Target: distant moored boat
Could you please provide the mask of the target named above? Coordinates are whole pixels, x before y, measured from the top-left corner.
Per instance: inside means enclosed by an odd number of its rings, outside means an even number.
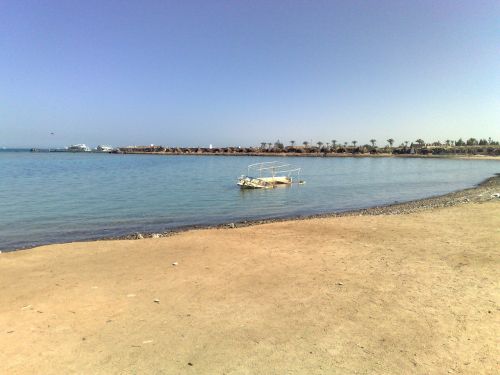
[[[90,152],[91,150],[89,147],[84,144],[76,144],[68,147],[67,150],[69,152]]]
[[[113,147],[106,145],[98,145],[96,149],[96,151],[101,152],[111,152],[113,151]]]

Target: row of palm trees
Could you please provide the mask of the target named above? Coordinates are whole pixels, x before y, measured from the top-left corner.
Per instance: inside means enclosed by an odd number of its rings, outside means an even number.
[[[306,141],[302,142],[303,147],[296,146],[297,142],[293,140],[289,141],[290,145],[288,148],[279,140],[273,143],[269,142],[261,142],[260,150],[267,151],[277,151],[281,150],[296,151],[303,152],[296,149],[302,149],[319,152],[338,151],[349,149],[354,149],[354,151],[358,151],[362,149],[372,152],[377,152],[377,139],[370,139],[371,146],[368,144],[357,147],[359,141],[355,141],[341,143],[335,139],[325,143],[321,141],[316,142],[316,147],[313,142]],[[424,148],[424,146],[443,147],[468,146],[485,145],[498,147],[499,143],[490,138],[486,139],[480,139],[470,138],[465,141],[461,139],[454,141],[448,139],[444,142],[437,141],[431,143],[427,143],[420,138],[412,142],[406,140],[394,149],[394,138],[387,139],[387,143],[382,149],[386,152],[395,152],[396,148],[406,151],[414,147],[419,148]],[[410,143],[410,148],[408,146]]]
[[[325,144],[327,149],[330,149],[330,145],[334,149],[338,146],[343,145],[334,139],[329,142],[324,143],[321,141],[315,142],[319,149],[322,149]],[[278,139],[274,144],[269,142],[261,142],[261,149],[272,148],[273,146],[277,148],[284,148],[284,146]],[[305,141],[301,143],[307,150],[312,144],[313,142]],[[394,143],[394,139],[391,138],[387,140],[390,147],[392,147]],[[375,149],[377,140],[371,138],[370,142]],[[289,141],[292,148],[296,146],[296,141],[294,140]],[[350,144],[355,148],[358,143],[358,141],[354,140]],[[349,143],[344,141],[343,146],[348,148]],[[423,140],[419,140],[415,141],[418,143],[420,141],[424,144]],[[408,141],[405,141],[405,145],[409,143]]]
[[[500,143],[493,141],[490,137],[488,140],[484,139],[478,140],[471,138],[465,141],[460,138],[458,141],[446,140],[443,144],[439,141],[427,145],[436,146],[457,146],[490,145],[497,145]],[[325,145],[327,150],[337,149],[337,147],[352,147],[356,148],[358,141],[354,140],[349,142],[340,143],[334,139],[329,142],[324,143],[321,141],[316,142],[317,148],[319,150],[325,150]],[[284,149],[285,147],[283,143],[278,140],[274,144],[270,142],[261,142],[261,150],[269,149]],[[425,146],[427,142],[420,138],[411,143],[411,146],[417,145],[421,147]],[[314,148],[312,141],[303,141],[302,144],[305,149]],[[392,138],[388,138],[386,147],[393,148],[395,140]],[[370,139],[372,149],[377,148],[377,139]],[[405,141],[398,146],[401,148],[407,148],[411,141]],[[294,148],[297,142],[294,140],[289,141],[292,150]],[[368,148],[371,146],[367,144],[363,146]]]

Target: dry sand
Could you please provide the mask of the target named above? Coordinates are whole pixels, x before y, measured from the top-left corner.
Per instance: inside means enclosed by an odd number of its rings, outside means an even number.
[[[283,222],[241,228],[191,231],[167,238],[54,245],[0,255],[0,374],[421,374],[495,374],[499,372],[500,302],[499,282],[500,202],[474,203],[406,215],[342,217]]]

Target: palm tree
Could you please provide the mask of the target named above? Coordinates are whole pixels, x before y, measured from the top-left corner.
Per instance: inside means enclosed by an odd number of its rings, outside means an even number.
[[[270,143],[267,143],[268,147],[268,149],[271,149],[272,143],[268,142]]]
[[[280,143],[282,142],[278,139],[274,144],[274,148],[282,150],[284,147],[283,143]]]
[[[446,142],[445,140],[446,146],[450,146],[450,140],[446,140]]]
[[[292,147],[294,147],[295,141],[293,140],[291,140],[290,143]]]
[[[347,147],[348,143],[349,142],[344,142],[344,146]]]
[[[417,139],[416,142],[417,143],[422,146],[424,144],[425,144],[424,140],[420,139]]]
[[[404,141],[406,148],[408,145],[409,141]]]
[[[308,148],[309,142],[308,141],[304,141],[303,144],[305,148]]]
[[[335,148],[336,146],[337,140],[332,140],[331,143],[332,143],[332,147]]]
[[[389,144],[391,148],[394,142],[394,139],[391,138],[386,141],[389,143]]]
[[[470,138],[466,141],[466,145],[477,145],[478,143],[478,141],[474,138]]]
[[[376,140],[375,139],[371,139],[370,142],[372,143],[372,147],[375,147]]]
[[[318,147],[318,151],[321,151],[321,148],[323,144],[323,142],[319,141],[317,143]]]
[[[326,142],[326,147],[328,151],[329,147],[330,143],[328,142]]]
[[[355,141],[352,141],[353,146],[356,147],[356,145],[357,141],[353,140]]]

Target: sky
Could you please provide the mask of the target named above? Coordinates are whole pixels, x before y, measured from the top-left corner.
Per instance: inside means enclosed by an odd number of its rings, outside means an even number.
[[[367,143],[373,138],[382,146],[389,137],[395,139],[396,144],[421,138],[428,142],[471,137],[500,139],[500,1],[383,1],[286,0],[116,1],[0,0],[0,147],[57,147],[77,143],[92,145],[107,144],[117,146],[155,144],[170,146],[191,146],[258,145],[262,142],[328,142],[332,141]]]

